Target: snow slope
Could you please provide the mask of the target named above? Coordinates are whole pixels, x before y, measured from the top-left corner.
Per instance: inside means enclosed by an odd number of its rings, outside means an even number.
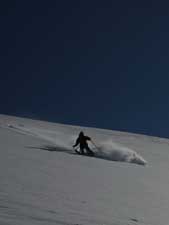
[[[168,224],[169,220],[168,209],[169,211],[169,194],[168,196],[169,184],[168,174],[169,168],[169,140],[165,139],[114,131],[64,125],[0,115],[0,149],[1,153],[0,162],[0,224],[4,225],[51,224],[76,225],[95,224],[99,225],[154,224]],[[95,151],[96,157],[86,157],[75,154],[71,148],[80,130],[82,130],[91,137],[98,148],[91,144],[91,148]]]

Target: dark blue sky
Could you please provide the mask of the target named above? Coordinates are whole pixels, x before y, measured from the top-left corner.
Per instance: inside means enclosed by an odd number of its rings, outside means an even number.
[[[90,0],[82,1],[78,0],[72,1],[68,0],[56,1],[7,1],[0,2],[0,44],[1,48],[0,55],[1,64],[0,69],[0,79],[1,83],[0,94],[0,113],[29,117],[63,123],[127,131],[169,137],[169,8],[169,4],[158,1],[130,1],[122,0],[114,1]]]

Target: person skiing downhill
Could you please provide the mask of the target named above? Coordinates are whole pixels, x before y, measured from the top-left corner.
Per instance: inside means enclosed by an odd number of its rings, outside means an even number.
[[[94,155],[93,151],[89,148],[87,141],[90,141],[91,139],[90,137],[83,135],[85,134],[81,131],[79,134],[78,138],[76,139],[76,143],[72,146],[75,147],[79,145],[80,145],[80,154],[84,155],[84,149],[86,150],[87,154],[92,156]],[[75,151],[77,152],[76,149]]]

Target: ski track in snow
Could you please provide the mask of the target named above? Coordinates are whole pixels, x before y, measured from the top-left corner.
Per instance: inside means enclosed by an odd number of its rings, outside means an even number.
[[[97,147],[89,143],[90,148],[95,152],[95,154],[94,158],[98,158],[107,160],[112,161],[117,161],[121,162],[134,163],[136,164],[145,166],[147,163],[145,159],[135,151],[127,147],[121,145],[112,141],[113,140],[106,138],[101,139],[103,140],[97,140]],[[77,135],[70,134],[70,132],[54,131],[45,129],[41,129],[33,127],[28,128],[21,124],[18,125],[8,124],[8,128],[14,130],[18,132],[26,135],[30,135],[45,140],[49,141],[52,144],[56,151],[68,151],[72,152],[73,150],[71,146],[73,145],[75,140],[76,140],[78,133],[77,134]]]

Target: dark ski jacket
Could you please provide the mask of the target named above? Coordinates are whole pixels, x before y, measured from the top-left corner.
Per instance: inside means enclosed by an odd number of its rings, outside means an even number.
[[[90,141],[92,139],[90,137],[82,135],[79,135],[79,136],[76,141],[75,145],[72,146],[75,147],[79,144],[80,144],[80,147],[83,148],[88,147],[87,141]]]

